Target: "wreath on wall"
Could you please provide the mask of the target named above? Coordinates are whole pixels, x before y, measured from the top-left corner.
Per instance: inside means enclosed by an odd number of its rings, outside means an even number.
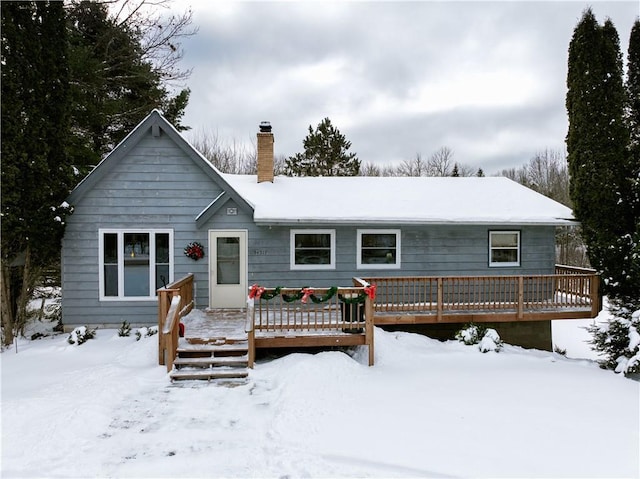
[[[203,245],[198,242],[190,242],[184,249],[184,254],[188,257],[196,261],[203,258],[205,256],[204,249]]]

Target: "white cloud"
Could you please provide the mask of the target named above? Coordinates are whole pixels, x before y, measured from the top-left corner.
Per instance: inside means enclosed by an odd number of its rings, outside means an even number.
[[[195,24],[201,29],[197,35],[185,41],[185,67],[194,69],[188,85],[193,93],[183,122],[196,130],[213,129],[229,139],[252,142],[260,120],[271,120],[276,134],[276,154],[290,155],[300,150],[308,127],[327,117],[348,137],[361,160],[381,163],[411,158],[418,152],[428,155],[444,144],[454,150],[458,161],[483,167],[487,173],[523,164],[541,148],[562,146],[567,129],[565,106],[567,52],[572,33],[586,5],[577,2],[226,2],[199,2],[193,6]],[[640,13],[637,2],[594,2],[593,9],[600,22],[610,15],[618,29],[624,56],[633,19]],[[183,10],[186,3],[179,0],[174,7]]]

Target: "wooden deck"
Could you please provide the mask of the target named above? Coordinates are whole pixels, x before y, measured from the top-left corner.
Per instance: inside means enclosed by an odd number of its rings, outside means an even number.
[[[184,337],[179,340],[180,347],[194,347],[199,344],[210,344],[223,343],[230,344],[248,341],[249,332],[246,331],[247,309],[207,309],[200,315],[189,315],[183,318],[185,329]],[[351,345],[364,344],[361,333],[356,333],[333,329],[319,330],[306,328],[303,324],[299,324],[297,328],[293,327],[289,329],[270,329],[264,328],[255,332],[256,348],[299,347],[313,347],[327,342],[327,337],[331,337],[331,341],[337,345]],[[351,323],[348,323],[349,329],[357,329],[352,327]],[[281,321],[275,320],[273,326]]]
[[[374,326],[482,322],[514,322],[588,318],[596,317],[601,308],[600,277],[591,270],[558,266],[554,275],[449,277],[394,277],[354,278],[354,286],[334,288],[254,288],[249,293],[250,300],[246,309],[215,309],[199,315],[187,315],[193,307],[192,295],[193,275],[188,276],[158,291],[159,305],[159,362],[172,369],[179,349],[184,352],[203,347],[245,345],[248,368],[253,366],[256,349],[368,345],[370,366],[374,361]],[[185,338],[178,338],[179,323],[185,321]]]

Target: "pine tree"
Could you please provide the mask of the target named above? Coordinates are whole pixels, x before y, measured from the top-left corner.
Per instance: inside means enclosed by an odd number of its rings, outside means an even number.
[[[452,177],[458,177],[460,176],[457,163],[455,163],[451,174]]]
[[[569,170],[571,179],[570,190],[574,213],[582,225],[583,233],[591,264],[602,273],[605,284],[605,293],[612,297],[628,295],[628,273],[625,260],[629,253],[618,241],[635,228],[632,215],[624,199],[629,187],[629,172],[627,158],[628,132],[623,122],[625,95],[622,79],[622,64],[618,35],[611,21],[607,20],[603,26],[599,25],[592,11],[588,9],[584,13],[573,34],[569,49],[566,104],[569,118],[569,128],[566,141],[567,145]]]
[[[2,145],[2,275],[2,324],[5,344],[12,342],[14,331],[22,329],[26,316],[26,305],[41,270],[59,259],[60,243],[64,228],[64,219],[69,210],[62,204],[74,180],[66,155],[67,141],[70,133],[68,117],[69,75],[67,55],[65,16],[62,2],[2,2]]]
[[[484,172],[482,168],[479,168],[477,171],[476,176],[479,177],[485,177],[485,176]]]
[[[286,160],[286,174],[290,176],[358,176],[360,168],[360,162],[355,153],[348,153],[351,144],[339,130],[332,125],[329,118],[325,118],[318,125],[315,130],[309,125],[309,133],[303,142],[304,152],[298,153]]]

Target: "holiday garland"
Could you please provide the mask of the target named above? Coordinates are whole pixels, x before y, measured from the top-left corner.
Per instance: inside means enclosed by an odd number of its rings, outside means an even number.
[[[304,287],[299,291],[294,293],[288,294],[281,293],[282,287],[278,287],[274,288],[273,292],[267,292],[265,288],[255,284],[251,286],[249,294],[249,299],[261,299],[270,300],[279,295],[280,295],[285,302],[289,303],[300,300],[305,304],[309,298],[314,304],[325,303],[337,294],[338,288],[334,286],[329,288],[325,294],[320,296],[316,295],[313,289],[308,287]],[[369,285],[364,288],[364,291],[353,298],[348,298],[343,295],[339,295],[340,300],[348,304],[363,303],[368,295],[371,300],[375,299],[376,285]]]

